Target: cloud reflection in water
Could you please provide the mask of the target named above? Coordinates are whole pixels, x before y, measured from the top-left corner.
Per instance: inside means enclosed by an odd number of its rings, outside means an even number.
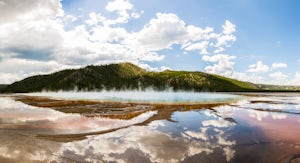
[[[0,98],[1,105],[0,108],[1,143],[0,150],[0,162],[7,162],[13,160],[29,162],[38,160],[48,162],[55,160],[59,162],[145,162],[236,162],[245,161],[245,158],[249,158],[255,161],[275,162],[279,159],[284,161],[289,160],[291,156],[299,151],[299,147],[296,143],[300,141],[299,136],[299,115],[291,113],[276,112],[276,110],[295,109],[300,102],[289,96],[289,100],[283,97],[275,96],[277,97],[256,97],[243,100],[233,104],[216,107],[212,110],[203,108],[186,112],[178,111],[174,112],[170,120],[165,119],[154,121],[145,126],[133,126],[105,134],[93,136],[89,136],[84,140],[66,143],[59,143],[38,139],[27,133],[22,132],[26,130],[12,130],[8,128],[7,124],[15,125],[26,124],[32,127],[40,126],[42,121],[47,125],[52,127],[51,132],[60,128],[68,128],[74,126],[75,130],[84,130],[84,127],[99,129],[104,126],[111,127],[139,122],[152,116],[156,112],[149,112],[136,119],[125,121],[114,120],[102,118],[92,118],[82,117],[77,114],[65,114],[50,109],[33,107],[14,101],[8,98],[4,99]],[[275,110],[263,110],[270,107]],[[251,103],[254,99],[258,102]],[[262,106],[262,110],[256,110]]]
[[[205,115],[213,113],[205,113],[212,111],[206,110],[198,113],[193,112],[176,112],[174,119],[178,122],[174,122],[179,128],[171,133],[163,130],[169,126],[162,121],[154,121],[147,126],[134,126],[103,135],[96,136],[92,136],[85,140],[74,143],[70,143],[64,144],[61,148],[61,153],[65,157],[79,157],[86,161],[86,160],[95,161],[100,159],[106,162],[110,161],[125,162],[131,162],[130,158],[124,157],[124,153],[128,152],[132,154],[140,152],[144,159],[153,162],[178,162],[186,160],[191,157],[201,154],[209,155],[214,153],[217,149],[223,151],[222,157],[228,161],[234,157],[235,152],[233,147],[236,143],[235,141],[228,138],[229,135],[223,132],[234,126],[234,123],[228,122],[219,117],[208,117]],[[193,123],[185,123],[185,114],[197,115],[195,120]],[[200,127],[194,131],[195,124]],[[200,122],[204,119],[208,119],[201,124]]]
[[[57,133],[55,134],[68,133],[93,132],[98,131],[105,130],[127,126],[142,122],[148,119],[152,116],[158,112],[154,111],[150,111],[142,114],[129,120],[124,120],[114,119],[99,117],[86,117],[79,114],[68,114],[57,111],[52,109],[30,106],[20,102],[15,101],[10,98],[0,98],[0,124],[0,128],[14,127],[30,129],[39,129],[45,132],[49,131],[50,134]]]

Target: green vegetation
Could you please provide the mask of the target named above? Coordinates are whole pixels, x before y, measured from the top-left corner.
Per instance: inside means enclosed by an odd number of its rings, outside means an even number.
[[[78,69],[65,70],[47,75],[43,75],[33,76],[14,83],[6,87],[4,91],[13,93],[18,92],[37,92],[45,90],[46,91],[56,91],[63,90],[68,91],[73,90],[84,91],[105,90],[139,89],[143,90],[149,88],[157,90],[163,90],[171,88],[175,90],[209,91],[216,92],[258,91],[273,90],[270,86],[253,84],[254,83],[244,82],[216,75],[213,75],[201,72],[173,71],[168,70],[161,72],[149,72],[131,63],[122,63],[120,64],[114,64],[99,66],[88,66],[84,68]],[[295,87],[291,90],[299,90],[299,87]],[[288,87],[283,91],[289,91]]]
[[[8,85],[0,84],[0,92],[4,91],[5,89]]]
[[[291,92],[298,92],[300,91],[300,87],[298,86],[291,86],[275,85],[271,85],[257,84],[260,89],[271,92],[288,92],[286,91]]]

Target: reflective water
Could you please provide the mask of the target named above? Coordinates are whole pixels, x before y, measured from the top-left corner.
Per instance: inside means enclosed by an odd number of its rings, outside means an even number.
[[[62,99],[74,99],[93,100],[108,101],[127,102],[131,102],[154,103],[192,103],[215,102],[222,102],[230,100],[233,100],[241,98],[241,96],[231,94],[217,93],[208,93],[186,92],[160,91],[155,91],[149,90],[151,91],[112,91],[90,92],[76,92],[78,93],[70,92],[61,92],[57,93],[53,92],[31,93],[28,95],[35,96],[43,96]]]
[[[0,162],[32,162],[36,161],[47,162],[159,162],[257,162],[300,162],[300,135],[299,94],[260,94],[256,97],[249,97],[233,102],[212,108],[203,107],[187,111],[175,110],[170,118],[165,117],[160,120],[154,120],[146,124],[134,125],[103,134],[91,135],[82,140],[63,142],[36,137],[43,129],[50,133],[74,129],[72,133],[80,132],[86,128],[97,130],[105,129],[118,126],[135,124],[146,120],[152,116],[160,115],[160,111],[151,111],[129,120],[122,120],[103,118],[93,118],[83,117],[77,114],[65,114],[45,108],[32,107],[15,101],[11,98],[0,98]],[[80,117],[88,120],[79,121]],[[67,117],[72,117],[69,122]]]
[[[47,108],[41,108],[27,105],[23,103],[15,101],[11,98],[6,97],[2,97],[0,100],[0,129],[11,129],[26,130],[26,132],[30,132],[48,134],[65,134],[93,132],[100,131],[127,126],[142,122],[146,120],[155,114],[156,114],[156,111],[150,111],[139,115],[129,120],[112,119],[101,117],[86,117],[79,114],[68,114],[57,111]]]

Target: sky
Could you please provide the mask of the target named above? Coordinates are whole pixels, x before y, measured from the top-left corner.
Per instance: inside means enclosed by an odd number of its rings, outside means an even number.
[[[150,71],[163,71],[167,69],[175,70],[200,71],[211,73],[250,82],[268,84],[291,85],[300,85],[300,1],[295,0],[183,0],[84,0],[0,0],[0,84],[9,84],[33,75],[45,74],[71,68],[78,68],[90,65],[99,65],[123,62],[131,62]]]

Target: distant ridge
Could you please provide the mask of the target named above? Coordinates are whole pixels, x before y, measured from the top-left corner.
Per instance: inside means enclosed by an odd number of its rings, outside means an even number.
[[[64,70],[50,74],[33,76],[4,87],[2,89],[3,92],[10,93],[21,93],[47,91],[70,91],[74,90],[83,91],[117,90],[145,89],[150,88],[156,90],[163,90],[171,88],[176,91],[179,90],[221,92],[237,92],[260,91],[300,91],[299,87],[290,87],[276,86],[260,85],[241,81],[216,75],[200,72],[176,71],[167,70],[162,72],[149,72],[131,63],[122,63],[118,64],[114,64],[97,66],[88,66],[83,68]]]

